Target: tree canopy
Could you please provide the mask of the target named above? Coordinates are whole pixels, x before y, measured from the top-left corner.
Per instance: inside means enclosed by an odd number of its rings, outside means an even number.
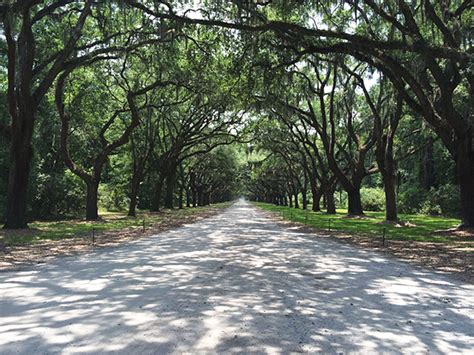
[[[385,210],[387,221],[398,221],[398,211],[457,215],[463,226],[474,227],[474,63],[472,41],[474,10],[471,0],[431,1],[378,0],[344,1],[153,1],[28,0],[3,2],[0,6],[0,103],[0,202],[6,228],[24,228],[32,218],[48,218],[80,213],[90,220],[100,219],[99,208],[128,209],[129,216],[135,216],[137,208],[155,211],[164,208],[203,205],[244,195],[251,199],[335,213],[337,208],[347,208],[349,215],[362,215],[367,208]]]

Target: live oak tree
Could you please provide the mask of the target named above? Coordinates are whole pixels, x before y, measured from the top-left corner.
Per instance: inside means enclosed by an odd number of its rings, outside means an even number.
[[[320,209],[321,198],[331,213],[335,211],[334,191],[342,188],[350,193],[350,213],[361,213],[357,189],[384,187],[386,219],[397,220],[397,211],[461,214],[463,225],[473,225],[473,196],[472,89],[472,41],[469,34],[473,15],[472,1],[454,0],[447,2],[409,1],[282,1],[260,2],[238,1],[151,1],[24,0],[3,2],[0,6],[0,201],[7,228],[25,227],[27,219],[82,213],[85,206],[84,185],[92,185],[90,199],[87,215],[96,219],[97,206],[128,209],[132,216],[140,209],[183,206],[185,194],[189,203],[203,203],[207,193],[210,201],[230,193],[213,193],[223,187],[208,182],[206,170],[215,171],[211,163],[192,170],[200,160],[210,158],[217,146],[230,144],[228,149],[219,150],[219,157],[238,151],[240,146],[229,143],[242,138],[247,121],[273,122],[278,128],[252,142],[252,147],[262,146],[261,154],[274,153],[262,162],[250,161],[243,178],[251,196],[280,204],[294,204],[296,194],[303,207],[312,198],[314,211]],[[239,171],[225,176],[233,181],[242,177]],[[321,95],[320,85],[329,76]]]
[[[211,151],[197,156],[189,164],[191,190],[193,191],[192,199],[194,204],[200,206],[204,206],[209,204],[228,200],[236,194],[236,177],[239,167],[233,150],[226,146],[221,146]]]
[[[141,123],[141,116],[140,111],[149,107],[149,101],[141,98],[154,90],[176,84],[174,81],[156,79],[154,75],[145,75],[147,63],[140,62],[132,64],[133,54],[122,59],[120,74],[115,76],[102,66],[85,69],[79,79],[81,83],[80,87],[75,87],[69,95],[73,107],[66,106],[64,98],[68,80],[73,81],[71,77],[74,72],[72,68],[61,73],[57,81],[55,95],[57,109],[61,122],[61,149],[64,160],[69,169],[84,181],[87,187],[86,200],[86,220],[95,220],[99,218],[98,211],[98,190],[103,169],[110,155],[127,143],[133,131]],[[89,142],[90,148],[86,153],[88,166],[82,166],[75,161],[70,154],[69,143],[71,116],[80,116],[73,117],[75,122],[87,130],[81,132]],[[100,82],[96,82],[97,77],[105,78]],[[97,106],[96,101],[101,101],[101,107]]]
[[[137,32],[136,22],[121,22],[121,8],[114,0],[102,5],[90,0],[78,1],[67,0],[61,1],[42,1],[29,0],[7,2],[0,5],[0,14],[4,44],[6,48],[7,96],[10,124],[0,124],[0,133],[10,141],[10,154],[9,179],[6,206],[5,228],[22,228],[28,226],[26,218],[30,170],[33,153],[32,139],[39,106],[60,74],[71,67],[80,66],[96,58],[112,53],[124,52],[130,46],[140,47],[144,42],[132,38]],[[157,35],[151,32],[145,42],[154,41]]]
[[[0,13],[7,52],[8,87],[7,91],[8,105],[10,117],[10,124],[2,126],[0,130],[10,140],[10,154],[11,162],[9,170],[9,178],[6,208],[6,219],[5,228],[21,228],[26,227],[27,192],[33,148],[31,144],[36,116],[38,106],[67,62],[80,49],[86,53],[94,50],[85,42],[80,44],[80,39],[86,23],[92,12],[92,1],[85,1],[78,6],[70,1],[64,1],[44,3],[30,0],[4,3],[0,6]],[[49,26],[51,34],[55,34],[62,29],[65,34],[62,41],[51,42],[46,36],[40,36],[42,30],[40,26]],[[64,8],[70,11],[68,15],[60,17],[54,16],[58,10],[68,11]],[[93,40],[99,43],[107,43],[108,39],[101,36]]]
[[[151,209],[157,211],[161,204],[163,184],[166,183],[165,189],[164,208],[174,208],[174,194],[176,186],[178,169],[182,162],[196,155],[206,153],[221,145],[226,145],[235,141],[236,137],[232,129],[241,122],[242,113],[225,113],[225,102],[220,99],[214,101],[204,98],[199,94],[193,94],[188,99],[163,115],[162,134],[154,159],[155,172],[157,176],[154,195]]]
[[[403,114],[403,103],[400,95],[394,94],[387,86],[384,81],[380,81],[378,87],[379,92],[376,100],[373,99],[360,76],[357,76],[357,80],[364,93],[366,100],[374,119],[374,132],[376,141],[375,150],[375,155],[378,168],[382,177],[385,195],[385,199],[386,221],[398,221],[396,190],[396,176],[397,170],[394,149],[394,143],[396,132]]]
[[[363,214],[360,192],[363,180],[367,176],[376,172],[376,168],[367,163],[371,150],[375,144],[374,127],[369,120],[358,118],[354,107],[356,98],[355,89],[350,76],[345,76],[335,63],[321,66],[319,62],[311,62],[310,66],[314,72],[314,81],[307,75],[303,75],[309,86],[308,91],[309,96],[294,104],[289,102],[284,105],[316,131],[322,143],[328,163],[329,168],[346,191],[348,195],[348,215],[359,215]]]
[[[386,75],[409,107],[418,113],[436,133],[447,148],[456,164],[457,178],[461,191],[461,203],[462,225],[474,227],[474,156],[472,103],[474,80],[472,69],[472,42],[470,38],[470,24],[474,12],[471,0],[462,0],[433,3],[425,0],[409,2],[403,0],[379,1],[370,0],[360,1],[330,1],[323,3],[316,1],[301,2],[293,1],[282,1],[262,3],[231,1],[221,3],[219,16],[212,18],[190,18],[170,7],[153,7],[147,2],[140,3],[129,0],[130,5],[136,7],[157,18],[172,19],[181,23],[222,27],[261,34],[274,33],[276,40],[269,44],[277,51],[292,55],[295,63],[304,55],[335,53],[351,56],[358,60],[369,64]]]
[[[266,151],[282,163],[280,170],[282,175],[285,176],[285,188],[283,194],[290,207],[299,208],[299,199],[300,193],[302,198],[302,207],[306,210],[308,203],[308,187],[311,177],[305,165],[307,158],[302,148],[293,139],[292,135],[288,133],[284,126],[280,125],[273,117],[273,113],[269,112],[269,117],[265,117],[254,129],[255,131],[254,139],[259,142],[258,149]]]
[[[312,209],[315,213],[321,211],[321,199],[323,196],[328,214],[336,214],[336,207],[334,199],[334,193],[337,182],[336,177],[331,171],[324,153],[324,149],[320,143],[317,134],[307,122],[298,118],[298,116],[286,109],[284,105],[281,109],[273,111],[273,115],[283,124],[290,136],[293,147],[298,150],[303,168],[309,178],[309,183],[311,187],[312,199]]]

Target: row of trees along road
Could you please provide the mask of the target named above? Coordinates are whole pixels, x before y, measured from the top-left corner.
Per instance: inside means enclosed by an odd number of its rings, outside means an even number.
[[[252,194],[297,204],[300,192],[306,207],[310,189],[316,211],[322,198],[330,212],[334,212],[334,191],[342,187],[347,193],[349,214],[363,214],[360,193],[362,184],[380,174],[385,192],[387,220],[397,220],[396,182],[402,166],[421,150],[433,156],[433,147],[440,142],[451,159],[461,196],[459,208],[463,226],[474,226],[474,152],[472,111],[474,92],[472,29],[473,8],[471,0],[442,2],[393,0],[248,2],[234,0],[214,2],[160,1],[7,1],[0,5],[2,61],[1,81],[3,109],[0,124],[2,139],[2,162],[7,168],[5,228],[25,228],[33,189],[53,176],[62,181],[80,178],[86,186],[86,218],[96,220],[98,192],[103,179],[128,187],[129,213],[134,216],[138,199],[142,207],[157,210],[161,203],[172,208],[176,189],[182,205],[184,197],[202,204],[223,184],[209,181],[201,172],[216,166],[204,163],[217,146],[232,144],[245,121],[253,117],[255,144],[273,154],[258,168],[263,172],[250,187]],[[219,154],[232,154],[232,149],[220,148]],[[64,163],[74,176],[64,173]],[[434,175],[427,163],[426,175]],[[230,192],[219,191],[221,198]]]
[[[68,207],[61,204],[61,199],[68,201],[72,188],[80,179],[86,188],[84,199],[86,220],[99,219],[98,209],[99,189],[103,179],[117,181],[129,198],[129,215],[135,216],[141,186],[145,186],[152,199],[143,198],[142,207],[157,211],[162,203],[169,208],[174,206],[174,194],[179,183],[180,194],[188,193],[188,204],[200,205],[231,197],[232,183],[224,185],[218,178],[229,178],[225,169],[220,176],[212,164],[202,164],[218,153],[212,151],[219,146],[232,144],[237,138],[235,127],[240,123],[244,110],[236,106],[237,80],[228,76],[235,64],[223,46],[231,43],[210,29],[203,32],[196,29],[183,30],[179,24],[165,20],[156,21],[141,11],[121,2],[65,1],[14,1],[1,4],[2,34],[2,100],[8,110],[2,116],[1,127],[2,143],[10,144],[6,205],[5,228],[26,228],[28,216],[29,191],[44,179],[56,196],[56,201],[49,201],[47,214],[68,212]],[[111,171],[125,175],[125,183],[118,177],[111,176]],[[42,137],[35,136],[44,130],[51,130]]]
[[[473,117],[472,113],[474,88],[473,60],[471,31],[473,14],[472,2],[468,0],[433,3],[429,1],[330,1],[323,3],[316,1],[291,1],[259,2],[224,1],[214,5],[212,15],[190,16],[176,8],[156,7],[148,3],[129,0],[130,4],[157,18],[173,19],[184,24],[196,24],[241,30],[253,34],[250,39],[256,45],[248,60],[267,67],[267,74],[274,74],[276,67],[289,72],[293,65],[299,66],[311,61],[314,57],[324,56],[330,60],[349,57],[359,63],[364,63],[380,73],[389,81],[397,95],[412,112],[425,121],[448,150],[456,166],[456,174],[461,193],[461,218],[464,226],[474,226],[474,162]],[[361,213],[358,203],[357,192],[360,176],[367,173],[361,166],[363,158],[359,160],[358,173],[350,178],[339,169],[333,160],[334,146],[330,139],[326,139],[325,151],[333,149],[327,157],[329,167],[350,195],[350,212]],[[378,161],[383,164],[384,181],[389,185],[393,175],[384,165],[390,160],[391,148],[380,136],[385,137],[378,118],[374,125],[375,138],[361,143],[362,154],[374,143],[378,149]],[[390,218],[395,218],[391,194],[387,186],[387,191]],[[397,128],[393,119],[389,130]],[[375,106],[371,114],[377,116]]]

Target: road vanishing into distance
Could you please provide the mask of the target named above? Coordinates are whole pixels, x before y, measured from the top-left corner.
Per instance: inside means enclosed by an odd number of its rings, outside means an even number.
[[[0,271],[0,354],[32,354],[135,353],[146,354],[189,353],[328,353],[367,352],[412,353],[472,353],[474,346],[474,286],[398,260],[279,224],[245,201],[239,201],[219,215],[176,229],[115,247],[98,249],[94,252],[56,258],[45,264],[27,266],[15,271]]]

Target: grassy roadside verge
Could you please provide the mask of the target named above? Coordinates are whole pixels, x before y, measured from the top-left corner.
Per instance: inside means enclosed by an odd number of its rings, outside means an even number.
[[[330,238],[339,242],[390,255],[390,256],[436,270],[445,272],[458,279],[471,284],[474,284],[474,236],[472,232],[445,231],[459,224],[459,220],[447,218],[412,215],[400,215],[401,220],[410,224],[399,226],[388,225],[384,223],[384,214],[377,212],[367,212],[366,218],[360,219],[348,218],[343,210],[334,215],[293,209],[262,203],[255,203],[255,206],[282,218],[282,223],[289,224],[305,232],[310,231],[316,237]],[[385,244],[381,241],[384,227],[386,234]],[[332,225],[329,233],[329,223]]]
[[[232,202],[226,202],[203,207],[169,210],[165,210],[156,213],[144,212],[139,213],[136,218],[131,218],[122,213],[103,213],[101,221],[92,222],[76,219],[50,222],[40,221],[31,223],[29,229],[12,231],[0,230],[0,243],[5,246],[4,250],[0,250],[0,270],[6,270],[23,264],[40,263],[46,262],[48,258],[60,255],[70,255],[90,251],[98,247],[112,246],[149,236],[215,215],[232,204]]]
[[[160,212],[138,212],[136,218],[128,217],[125,212],[101,212],[101,220],[97,221],[86,221],[82,219],[73,219],[54,221],[35,221],[29,224],[30,229],[18,230],[0,230],[0,239],[8,246],[12,246],[26,244],[33,244],[47,240],[51,241],[71,238],[86,237],[91,236],[93,231],[98,235],[104,232],[124,230],[122,229],[141,230],[151,228],[157,225],[177,221],[184,220],[194,215],[198,215],[214,209],[222,209],[229,206],[232,202],[225,202],[210,206],[168,210],[164,210]]]
[[[345,212],[339,209],[337,215],[331,215],[321,212],[315,212],[264,203],[254,203],[257,207],[270,212],[278,213],[283,219],[304,224],[315,229],[326,230],[330,228],[334,231],[338,231],[381,238],[384,228],[387,240],[429,242],[448,243],[458,241],[472,241],[474,245],[474,238],[467,236],[458,236],[454,238],[450,235],[443,232],[448,229],[456,227],[461,222],[457,219],[451,218],[416,215],[408,215],[400,214],[400,220],[406,223],[403,225],[394,225],[384,223],[384,212],[366,212],[366,216],[362,218],[350,218],[346,216]]]

